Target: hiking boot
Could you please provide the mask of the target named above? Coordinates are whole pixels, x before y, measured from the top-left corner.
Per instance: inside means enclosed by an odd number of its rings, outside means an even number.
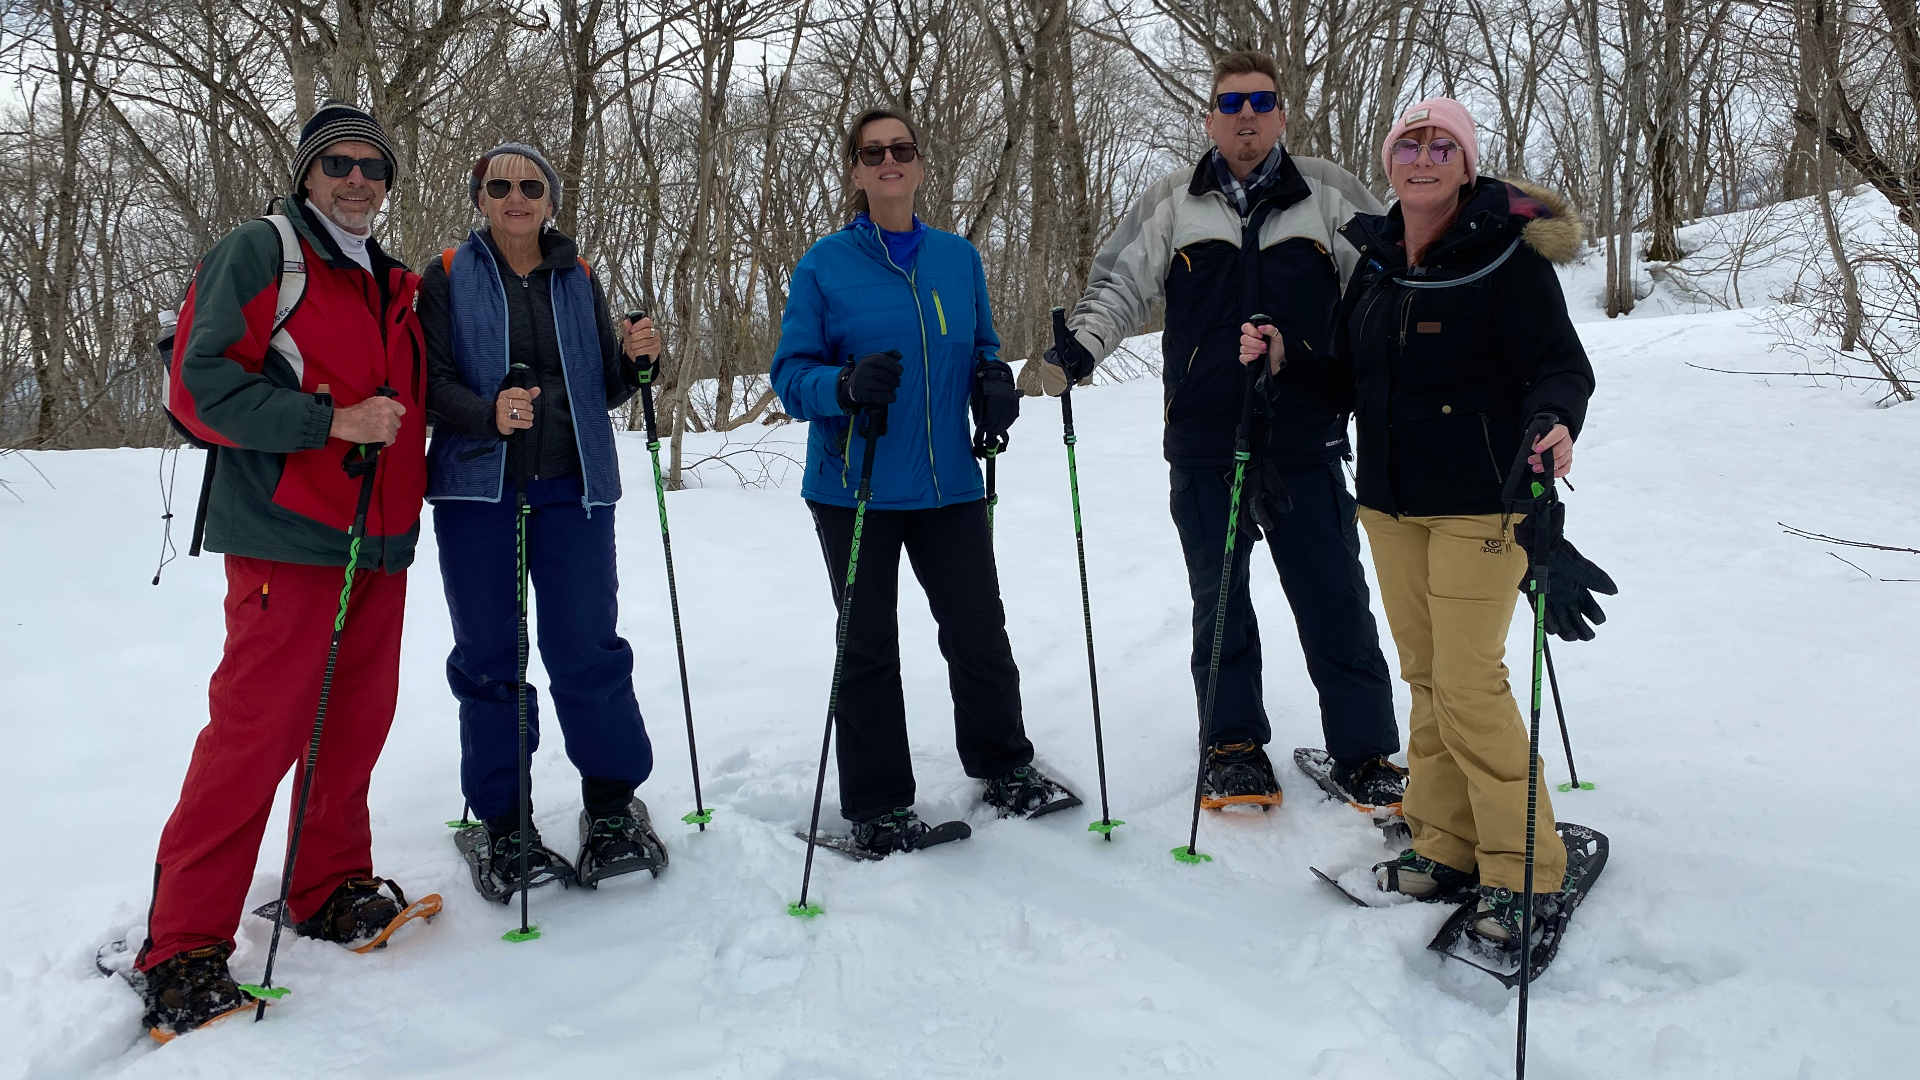
[[[1408,847],[1395,859],[1375,864],[1373,868],[1378,888],[1384,892],[1397,893],[1422,902],[1442,902],[1464,900],[1472,890],[1477,880],[1477,873],[1464,872],[1423,856]]]
[[[226,965],[232,948],[225,944],[215,944],[178,953],[138,976],[137,984],[147,1007],[142,1022],[157,1037],[172,1038],[251,1005],[253,1000],[241,990]]]
[[[363,877],[349,879],[336,888],[319,910],[312,917],[293,925],[299,935],[330,941],[351,947],[372,939],[388,926],[408,904],[397,884],[387,879]],[[392,890],[391,897],[380,891],[383,885]]]
[[[581,819],[582,848],[576,863],[576,872],[583,883],[592,884],[604,878],[645,869],[657,876],[667,865],[669,859],[663,843],[652,827],[645,803],[636,797],[620,808],[583,809]]]
[[[1505,887],[1483,886],[1478,889],[1479,899],[1465,933],[1476,943],[1493,951],[1518,956],[1521,933],[1523,893]],[[1533,897],[1532,920],[1532,945],[1538,945],[1546,926],[1562,912],[1567,899],[1563,893],[1537,893]]]
[[[516,816],[505,822],[486,822],[489,856],[489,870],[497,885],[506,892],[521,888],[521,854],[523,843]],[[527,837],[524,843],[527,861],[526,874],[528,886],[538,885],[564,874],[565,862],[543,844],[538,829],[529,824]]]
[[[1211,744],[1207,750],[1204,777],[1203,802],[1218,806],[1238,802],[1277,802],[1281,791],[1271,762],[1263,747],[1253,742]]]
[[[1331,774],[1332,779],[1347,792],[1355,803],[1369,807],[1383,807],[1396,806],[1404,800],[1408,771],[1383,756],[1377,756],[1350,763],[1334,762]]]
[[[1050,812],[1079,804],[1079,799],[1064,787],[1031,765],[1022,765],[1001,776],[987,781],[982,794],[982,801],[1000,811],[1001,816],[1029,817],[1044,812]]]
[[[930,828],[911,807],[903,807],[853,822],[849,833],[853,843],[870,854],[883,857],[894,852],[915,850]]]

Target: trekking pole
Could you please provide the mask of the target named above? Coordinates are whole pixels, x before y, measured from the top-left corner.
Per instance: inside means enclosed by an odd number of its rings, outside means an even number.
[[[696,808],[682,817],[683,822],[697,825],[702,833],[713,817],[713,812],[704,807],[698,762],[682,627],[672,553],[663,476],[659,456],[660,447],[652,388],[653,374],[658,365],[649,365],[640,372],[640,388],[648,448],[652,462],[672,620],[682,695]],[[631,326],[647,316],[643,310],[633,310],[626,315]]]
[[[1551,652],[1550,640],[1545,640],[1542,648],[1552,698],[1562,738],[1571,780],[1556,787],[1562,793],[1577,790],[1595,790],[1593,782],[1583,782],[1579,779],[1571,750],[1569,734]]]
[[[526,530],[531,511],[523,479],[518,481],[516,524],[517,604],[516,680],[519,827],[520,927],[503,935],[503,940],[516,943],[539,939],[540,929],[529,924],[530,860],[531,819],[530,814],[530,758],[526,676],[529,657],[528,622],[528,567]],[[504,387],[531,388],[536,384],[532,369],[524,363],[511,364]]]
[[[997,503],[996,480],[996,459],[1002,448],[989,446],[980,453],[985,461],[985,472],[987,515],[989,534],[993,532]]]
[[[1550,590],[1550,569],[1546,559],[1530,560],[1528,583],[1534,618],[1526,826],[1524,850],[1516,1045],[1516,1080],[1524,1080],[1531,967],[1534,884],[1538,798],[1539,765],[1538,756],[1542,699],[1541,692],[1546,648],[1545,607]],[[1537,478],[1523,478],[1536,524],[1533,538],[1543,554],[1553,548],[1558,517],[1552,510],[1555,501],[1553,453],[1541,450],[1542,471]],[[1552,426],[1537,419],[1526,431],[1515,467],[1516,477],[1525,466],[1529,450]]]
[[[824,776],[834,728],[842,677],[865,514],[872,494],[872,477],[878,442],[886,430],[886,407],[882,405],[863,409],[865,453],[856,498],[855,515],[836,631],[836,649],[805,858],[802,887],[799,900],[788,905],[788,915],[809,918],[822,914],[824,909],[807,901],[824,789]]]
[[[379,452],[382,444],[360,444],[349,450],[342,464],[348,475],[361,480],[354,518],[348,536],[348,554],[338,610],[332,630],[316,712],[307,747],[285,861],[265,969],[260,984],[240,987],[257,1001],[255,1021],[263,1019],[269,998],[278,1000],[289,992],[286,988],[274,988],[271,981],[282,929],[287,921],[290,884],[301,837],[344,627],[346,622],[361,542],[365,535]],[[396,390],[383,385],[376,392],[377,396],[396,397]]]
[[[1126,823],[1110,817],[1104,755],[1104,748],[1098,688],[1083,529],[1077,478],[1076,437],[1071,406],[1072,377],[1067,376],[1060,396],[1063,422],[1063,441],[1066,449],[1083,613],[1083,622],[1087,651],[1090,692],[1102,815],[1100,820],[1089,824],[1088,831],[1101,833],[1107,842],[1111,841],[1112,830]],[[1064,307],[1053,307],[1052,326],[1056,353],[1062,356],[1069,334]]]
[[[1263,362],[1247,363],[1242,406],[1235,433],[1234,470],[1231,487],[1221,579],[1217,597],[1207,685],[1203,701],[1199,738],[1199,763],[1195,782],[1189,843],[1171,850],[1178,861],[1193,864],[1211,860],[1210,856],[1198,852],[1195,847],[1206,767],[1206,740],[1213,716],[1227,611],[1237,544],[1239,510],[1246,469],[1251,457],[1251,426],[1256,384]],[[1274,320],[1263,314],[1254,314],[1247,320],[1256,328],[1271,325]]]

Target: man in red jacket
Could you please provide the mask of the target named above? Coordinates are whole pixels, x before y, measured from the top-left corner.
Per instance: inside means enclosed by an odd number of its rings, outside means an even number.
[[[395,155],[380,124],[356,107],[328,101],[303,127],[292,173],[294,192],[275,206],[297,235],[307,277],[303,296],[290,317],[277,313],[281,275],[302,269],[284,259],[277,225],[265,219],[248,222],[223,238],[203,259],[180,316],[169,405],[176,418],[217,449],[206,520],[205,547],[225,553],[227,633],[222,661],[209,682],[210,721],[198,737],[178,803],[160,838],[146,940],[136,962],[150,1033],[164,1039],[249,1005],[227,967],[277,786],[304,753],[312,731],[331,634],[341,607],[349,534],[362,481],[342,467],[358,445],[381,444],[364,538],[358,547],[330,699],[288,895],[288,913],[298,933],[350,944],[368,939],[399,913],[373,874],[367,801],[370,773],[386,739],[395,706],[407,566],[413,559],[425,481],[422,337],[412,306],[418,277],[380,250],[369,228],[395,173]]]

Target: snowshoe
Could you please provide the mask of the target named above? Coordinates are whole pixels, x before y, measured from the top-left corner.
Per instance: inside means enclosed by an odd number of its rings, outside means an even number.
[[[649,813],[643,801],[635,796],[623,813],[597,815],[583,808],[580,819],[581,848],[575,864],[575,874],[579,883],[589,888],[608,878],[644,870],[656,878],[668,866],[668,854],[663,842],[651,826]]]
[[[353,878],[338,887],[318,913],[298,924],[285,917],[280,921],[302,936],[335,942],[356,953],[364,954],[384,947],[395,931],[414,919],[430,920],[440,912],[442,900],[439,894],[429,894],[410,904],[396,882],[382,878]],[[281,906],[277,899],[254,909],[253,915],[270,920],[280,916]],[[391,898],[379,892],[383,885],[393,893]]]
[[[1412,838],[1401,812],[1408,770],[1383,757],[1370,758],[1348,766],[1341,765],[1324,750],[1316,748],[1297,748],[1294,752],[1295,767],[1312,779],[1332,799],[1344,802],[1357,811],[1368,815],[1390,843],[1405,844]]]
[[[175,1037],[252,1008],[256,1001],[233,979],[227,964],[232,949],[223,943],[180,952],[145,973],[129,966],[122,974],[147,1005],[142,1021],[152,1039],[163,1044]]]
[[[1465,872],[1423,856],[1408,847],[1395,859],[1377,863],[1373,867],[1377,888],[1382,892],[1396,894],[1426,903],[1457,902],[1471,894],[1477,882],[1477,873]]]
[[[1001,817],[1015,817],[1034,818],[1081,805],[1079,797],[1032,765],[1023,765],[1000,777],[987,781],[982,794],[982,801],[996,809]]]
[[[1430,949],[1484,971],[1510,988],[1518,985],[1523,951],[1528,956],[1529,980],[1539,978],[1556,955],[1574,912],[1582,903],[1606,864],[1610,847],[1605,835],[1583,826],[1562,822],[1556,828],[1567,849],[1567,867],[1562,890],[1557,893],[1538,893],[1534,896],[1532,948],[1521,949],[1519,928],[1521,896],[1511,890],[1483,887],[1460,904],[1428,945]]]
[[[966,822],[957,820],[931,825],[921,819],[913,809],[904,807],[855,822],[847,834],[817,834],[814,839],[817,844],[856,859],[876,861],[896,852],[914,851],[971,837],[971,828]],[[807,839],[806,832],[798,832],[799,839]]]
[[[469,866],[476,890],[486,899],[505,904],[524,886],[520,877],[521,835],[518,829],[497,833],[488,825],[477,823],[454,833],[455,846]],[[528,872],[524,887],[532,888],[556,882],[568,887],[575,879],[574,869],[565,859],[542,843],[537,830],[533,828],[527,848]]]
[[[1281,803],[1282,793],[1270,760],[1263,747],[1253,742],[1214,744],[1206,751],[1201,803],[1204,808],[1217,810],[1233,805],[1258,805],[1264,811]]]

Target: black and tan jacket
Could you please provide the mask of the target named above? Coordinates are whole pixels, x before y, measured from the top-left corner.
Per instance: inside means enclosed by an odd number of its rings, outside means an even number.
[[[1533,186],[1483,177],[1469,190],[1453,224],[1417,267],[1408,267],[1399,206],[1384,215],[1357,215],[1340,229],[1363,257],[1340,305],[1333,363],[1327,367],[1328,395],[1337,408],[1354,410],[1358,441],[1357,502],[1385,513],[1421,516],[1499,513],[1503,479],[1513,464],[1527,423],[1536,413],[1552,413],[1578,437],[1594,385],[1593,370],[1572,324],[1554,267],[1575,257],[1583,230],[1561,197]]]
[[[1166,327],[1163,336],[1164,453],[1169,463],[1190,468],[1225,466],[1232,460],[1234,434],[1247,384],[1238,357],[1239,326],[1255,313],[1269,314],[1282,330],[1290,356],[1325,354],[1330,349],[1331,319],[1343,287],[1359,262],[1358,252],[1338,236],[1339,225],[1357,212],[1377,211],[1380,205],[1349,173],[1324,160],[1287,156],[1248,214],[1242,217],[1205,156],[1190,173],[1172,174],[1148,188],[1095,257],[1086,292],[1068,318],[1075,335],[1098,360],[1145,324],[1154,300],[1165,299]],[[1346,455],[1345,427],[1312,378],[1279,379],[1268,405],[1266,451],[1280,464],[1312,465]]]

